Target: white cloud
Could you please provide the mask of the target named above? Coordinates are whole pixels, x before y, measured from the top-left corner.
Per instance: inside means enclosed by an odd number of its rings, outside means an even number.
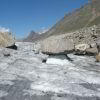
[[[10,29],[4,27],[0,27],[0,32],[10,32]]]

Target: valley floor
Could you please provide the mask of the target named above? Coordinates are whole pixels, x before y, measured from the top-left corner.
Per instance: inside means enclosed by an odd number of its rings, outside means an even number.
[[[18,49],[17,51],[13,50],[9,50],[11,54],[12,55],[8,57],[0,56],[0,100],[100,100],[100,63],[96,63],[94,57],[81,56],[77,56],[72,54],[67,55],[74,60],[71,62],[66,60],[67,63],[64,65],[63,66],[59,65],[50,64],[42,63],[42,59],[46,56],[42,54],[34,54],[31,47],[32,47],[32,44],[30,43],[26,43],[24,44],[20,42],[21,43],[15,43],[18,45]]]

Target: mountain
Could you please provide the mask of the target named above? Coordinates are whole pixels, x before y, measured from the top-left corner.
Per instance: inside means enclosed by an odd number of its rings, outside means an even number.
[[[86,27],[90,27],[91,26],[100,24],[100,0],[89,0],[89,2],[80,8],[75,10],[75,11],[72,12],[64,16],[64,18],[63,18],[53,26],[50,30],[45,33],[40,35],[36,40],[40,40],[48,37],[52,35],[66,34],[70,32],[75,31],[82,28]]]
[[[35,40],[37,37],[38,39],[39,34],[33,31],[31,31],[28,36],[28,38],[27,36],[24,40],[23,38],[23,42],[31,42]]]

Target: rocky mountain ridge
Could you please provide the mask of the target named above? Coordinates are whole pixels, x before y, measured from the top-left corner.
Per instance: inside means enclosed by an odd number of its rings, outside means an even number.
[[[84,5],[80,8],[75,10],[72,12],[67,14],[59,21],[50,29],[46,32],[47,33],[42,34],[34,40],[33,41],[33,42],[36,41],[42,40],[50,36],[55,35],[65,34],[76,31],[77,30],[87,27],[90,27],[94,25],[99,25],[100,23],[100,5],[99,7],[100,3],[100,0],[90,0],[90,2]]]

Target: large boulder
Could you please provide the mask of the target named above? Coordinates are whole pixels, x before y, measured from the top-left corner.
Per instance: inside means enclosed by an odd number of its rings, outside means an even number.
[[[14,39],[10,33],[8,32],[0,32],[0,47],[6,47],[13,46],[15,43]]]
[[[98,51],[97,47],[93,47],[95,48],[90,48],[86,49],[86,53],[90,55],[95,55],[99,52]]]
[[[54,54],[67,53],[69,53],[73,51],[74,49],[74,45],[73,40],[64,38],[63,35],[59,35],[61,36],[52,36],[46,39],[41,42],[41,50],[43,53]]]
[[[75,46],[76,55],[77,54],[83,54],[92,55],[96,55],[98,53],[98,49],[96,43],[91,43],[93,44],[88,45],[90,44],[80,44]]]

